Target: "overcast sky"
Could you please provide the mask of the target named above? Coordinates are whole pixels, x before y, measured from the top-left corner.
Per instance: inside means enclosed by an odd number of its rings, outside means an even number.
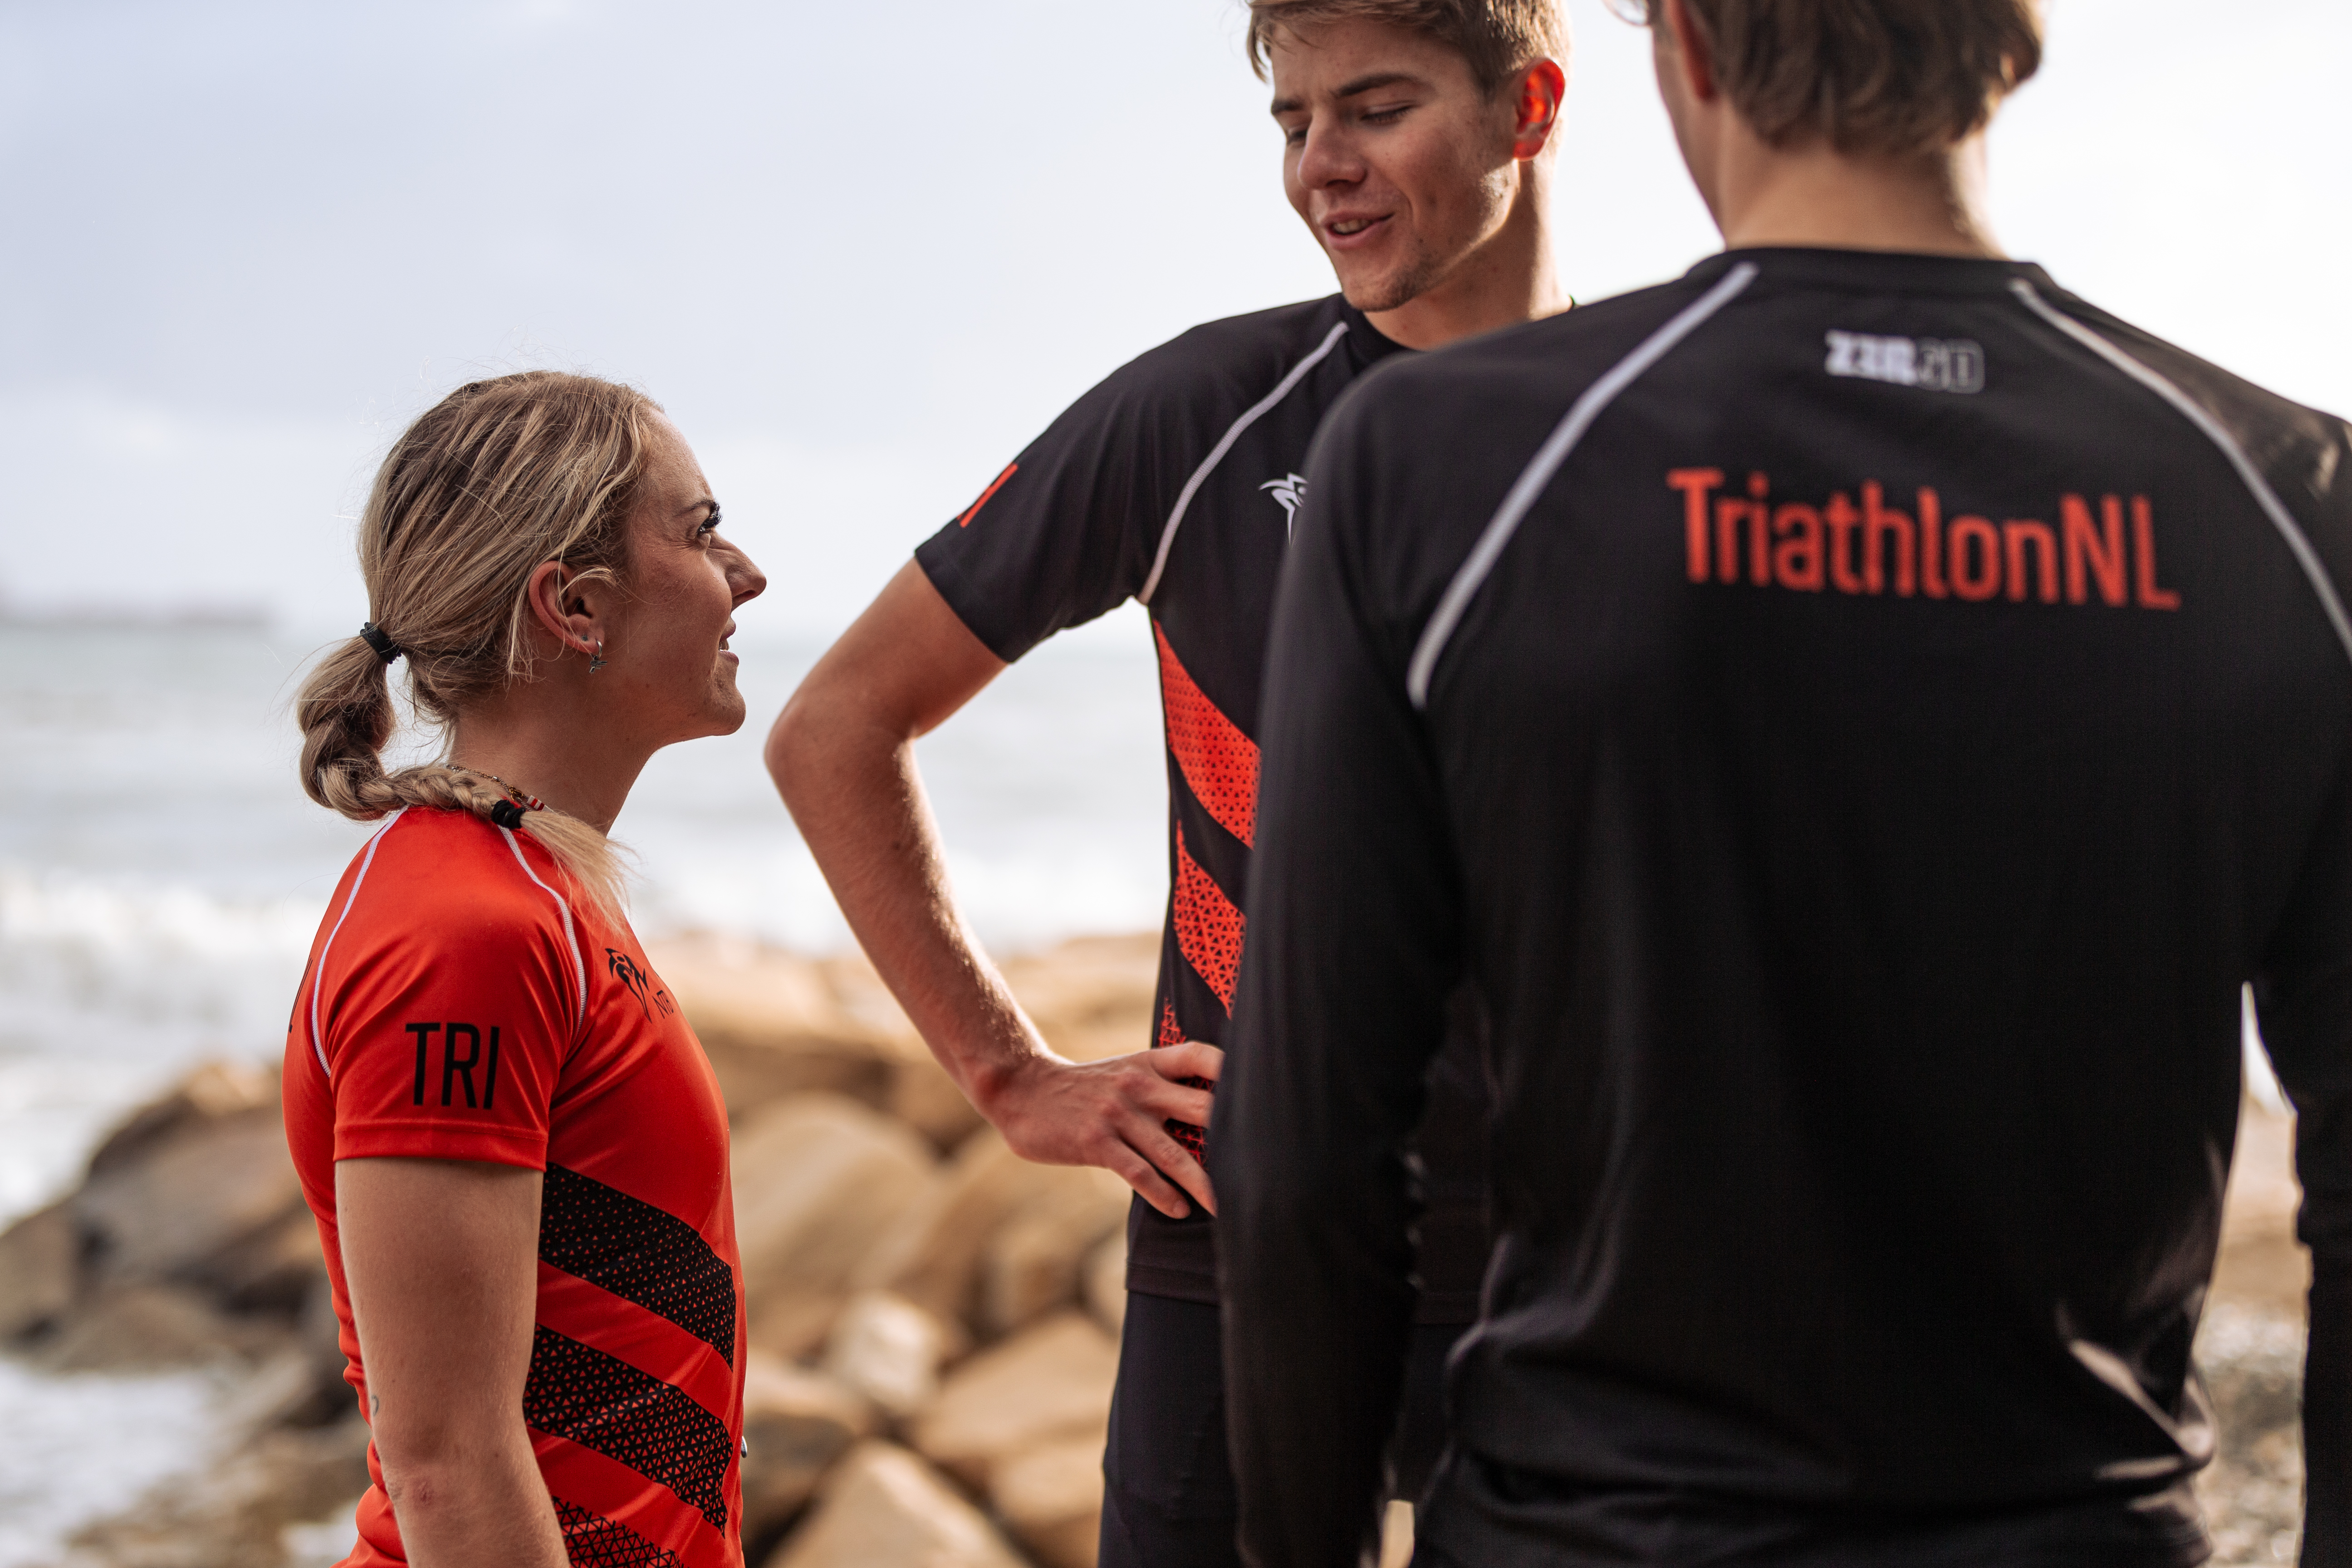
[[[1198,321],[1328,291],[1328,272],[1279,195],[1279,143],[1240,51],[1236,0],[902,0],[889,6],[766,0],[342,4],[0,0],[0,589],[20,605],[257,603],[302,626],[357,622],[365,606],[350,555],[351,524],[373,464],[397,426],[469,375],[541,364],[632,379],[670,407],[773,587],[746,629],[819,633],[845,623],[915,542],[961,508],[1058,408],[1122,360]],[[2048,67],[2004,114],[1993,142],[1995,217],[2004,242],[2109,308],[2305,402],[2352,411],[2352,290],[2339,70],[2352,52],[2352,6],[2336,0],[2052,0]],[[1594,299],[1677,272],[1716,245],[1656,110],[1643,36],[1573,0],[1577,40],[1559,215],[1566,273],[1580,298]]]

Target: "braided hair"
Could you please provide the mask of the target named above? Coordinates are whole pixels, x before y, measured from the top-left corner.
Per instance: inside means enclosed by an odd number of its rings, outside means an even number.
[[[653,402],[636,390],[595,378],[541,370],[465,384],[416,420],[394,445],[377,475],[359,528],[358,549],[372,612],[364,632],[329,650],[304,681],[295,709],[304,739],[299,768],[304,791],[316,802],[355,820],[375,820],[406,806],[465,811],[532,835],[591,905],[610,919],[620,910],[622,877],[614,847],[598,828],[551,807],[518,814],[508,790],[488,777],[438,762],[386,772],[381,755],[396,729],[390,666],[404,658],[409,699],[419,717],[446,730],[466,703],[534,677],[525,585],[541,562],[562,560],[572,583],[621,581],[626,563],[626,523],[646,458]]]

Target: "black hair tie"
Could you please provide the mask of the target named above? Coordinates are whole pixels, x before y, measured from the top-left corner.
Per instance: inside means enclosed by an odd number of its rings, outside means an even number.
[[[495,825],[509,831],[519,830],[524,823],[524,809],[511,799],[500,798],[488,810],[488,819]]]
[[[389,665],[404,656],[404,650],[372,621],[364,622],[359,635],[375,652],[385,665]]]

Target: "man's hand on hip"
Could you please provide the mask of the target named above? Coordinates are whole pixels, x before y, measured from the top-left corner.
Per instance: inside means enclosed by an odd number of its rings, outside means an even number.
[[[1213,1092],[1183,1083],[1188,1078],[1215,1082],[1222,1069],[1223,1050],[1203,1041],[1190,1042],[1087,1063],[1076,1063],[1050,1054],[1031,1055],[1012,1065],[975,1094],[975,1101],[1016,1154],[1037,1163],[1101,1166],[1120,1177],[1156,1209],[1174,1219],[1190,1213],[1186,1196],[1213,1215],[1215,1199],[1205,1168],[1164,1126],[1169,1120],[1205,1127],[1211,1122]]]

